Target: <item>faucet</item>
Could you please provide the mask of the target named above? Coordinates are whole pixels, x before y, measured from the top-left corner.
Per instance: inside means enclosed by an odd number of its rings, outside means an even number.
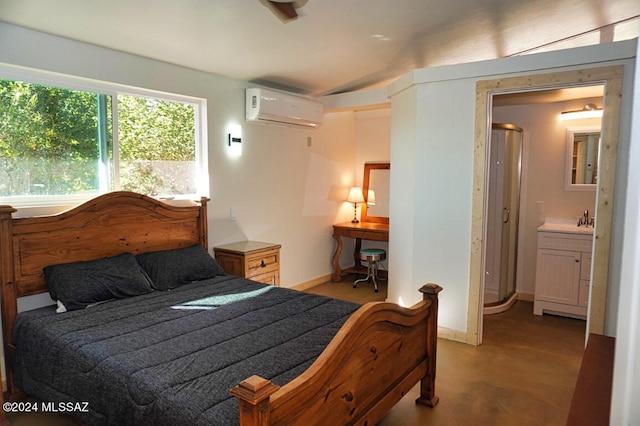
[[[588,210],[584,210],[583,216],[579,219],[578,224],[578,226],[586,226],[584,227],[594,226],[594,219],[589,217],[589,212]]]

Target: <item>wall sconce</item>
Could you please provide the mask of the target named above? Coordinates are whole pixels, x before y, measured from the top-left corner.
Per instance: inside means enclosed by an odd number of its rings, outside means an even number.
[[[227,142],[229,147],[230,154],[234,156],[242,156],[242,146],[241,129],[241,125],[235,125],[230,127],[230,131],[228,134],[228,138]]]
[[[560,116],[561,121],[568,120],[588,118],[597,118],[602,117],[603,113],[603,109],[599,108],[594,104],[586,104],[581,110],[571,111],[562,112]]]
[[[359,223],[359,220],[357,218],[357,204],[365,202],[362,190],[362,188],[358,187],[352,187],[349,192],[348,196],[347,201],[354,204],[354,217],[351,223]]]

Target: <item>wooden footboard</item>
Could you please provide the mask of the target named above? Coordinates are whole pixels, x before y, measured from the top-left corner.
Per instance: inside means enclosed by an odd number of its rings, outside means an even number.
[[[432,407],[438,403],[435,390],[438,294],[442,289],[439,285],[429,284],[420,289],[424,300],[410,308],[405,308],[389,303],[372,303],[365,305],[352,315],[322,354],[306,372],[281,388],[266,379],[254,376],[241,383],[230,391],[240,401],[240,424],[244,426],[333,424],[338,425],[375,425],[417,382],[421,380],[421,393],[417,403]]]

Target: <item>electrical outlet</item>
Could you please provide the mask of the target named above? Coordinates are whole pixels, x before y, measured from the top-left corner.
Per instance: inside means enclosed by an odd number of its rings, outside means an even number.
[[[230,210],[230,220],[235,222],[236,220],[237,222],[237,208],[233,207],[231,207]]]
[[[536,201],[536,213],[544,213],[544,202],[540,201]]]
[[[312,146],[312,138],[313,137],[309,136],[307,138],[307,146],[310,147]]]

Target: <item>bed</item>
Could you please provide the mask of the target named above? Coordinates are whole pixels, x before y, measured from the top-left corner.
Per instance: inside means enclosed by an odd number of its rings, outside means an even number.
[[[13,219],[14,208],[0,205],[0,275],[2,290],[2,320],[8,395],[15,400],[28,394],[44,401],[73,403],[75,417],[87,424],[237,424],[241,425],[346,424],[373,425],[417,383],[421,381],[418,403],[432,407],[439,401],[435,393],[438,285],[428,284],[422,287],[423,300],[409,309],[388,303],[356,304],[262,284],[219,272],[207,252],[207,198],[182,206],[169,205],[141,194],[113,191],[58,215]],[[128,270],[133,258],[145,278],[126,276],[140,285],[127,294],[111,293],[112,300],[83,309],[91,300],[80,300],[92,284],[81,279],[67,280],[70,266],[116,262],[115,271]],[[17,298],[54,291],[58,305],[18,314]],[[153,287],[164,280],[168,286]],[[204,263],[188,264],[198,258]]]

